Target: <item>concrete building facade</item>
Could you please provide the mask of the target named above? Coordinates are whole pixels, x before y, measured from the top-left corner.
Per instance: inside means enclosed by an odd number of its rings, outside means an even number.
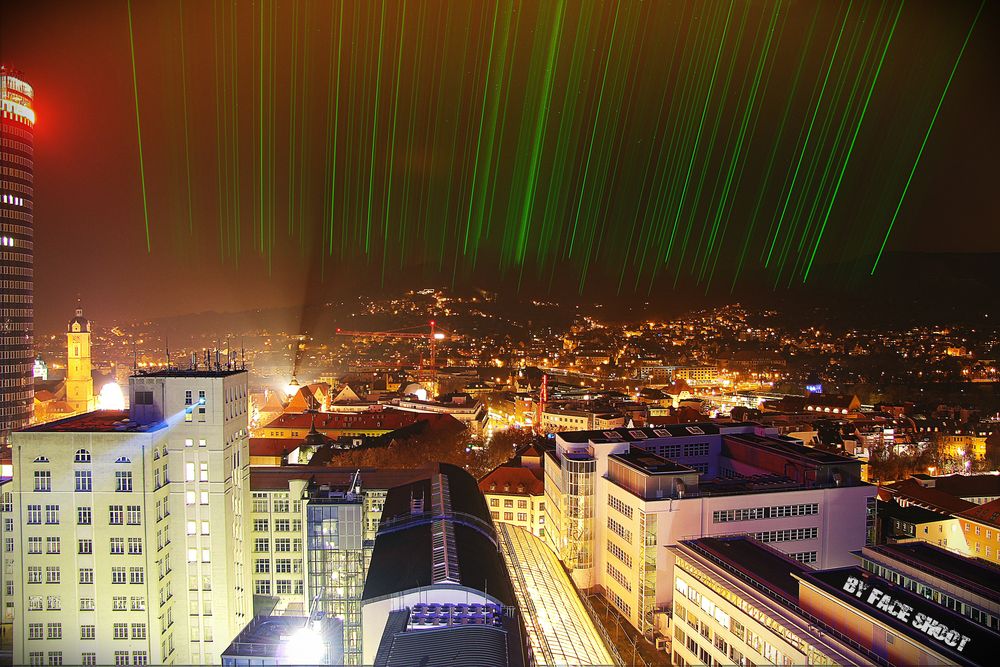
[[[166,370],[130,378],[131,411],[95,411],[17,432],[13,437],[14,478],[10,485],[10,513],[16,519],[5,550],[5,567],[16,573],[14,592],[14,663],[19,664],[215,664],[233,637],[251,619],[253,603],[244,555],[245,518],[249,493],[246,372],[231,370],[200,371]]]

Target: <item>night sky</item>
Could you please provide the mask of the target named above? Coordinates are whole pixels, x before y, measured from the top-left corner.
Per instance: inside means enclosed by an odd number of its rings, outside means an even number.
[[[498,2],[174,1],[55,2],[33,1],[0,6],[0,61],[23,71],[36,92],[35,201],[36,314],[40,330],[64,319],[78,295],[96,318],[140,317],[318,301],[326,295],[441,284],[628,299],[802,288],[831,266],[866,290],[879,283],[879,252],[977,252],[1000,252],[996,157],[1000,151],[999,4],[979,1],[883,2]]]

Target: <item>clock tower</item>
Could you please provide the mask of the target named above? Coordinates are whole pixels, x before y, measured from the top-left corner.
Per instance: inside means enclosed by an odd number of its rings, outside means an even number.
[[[89,320],[83,317],[83,308],[77,308],[73,319],[68,323],[67,344],[67,353],[68,359],[65,383],[66,395],[66,402],[77,412],[88,412],[94,409],[94,398],[91,357],[91,326]]]

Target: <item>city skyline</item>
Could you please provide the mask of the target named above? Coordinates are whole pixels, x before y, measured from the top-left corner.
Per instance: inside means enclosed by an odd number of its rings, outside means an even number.
[[[585,16],[559,5],[456,9],[433,3],[346,8],[340,16],[322,6],[294,4],[264,20],[245,6],[221,15],[187,3],[141,3],[129,6],[40,3],[6,8],[0,59],[21,69],[39,92],[36,165],[41,191],[64,194],[40,200],[38,301],[42,319],[56,324],[78,295],[99,318],[121,318],[120,303],[142,304],[157,292],[157,309],[134,305],[137,317],[205,311],[198,289],[208,285],[234,310],[410,283],[467,286],[640,301],[759,291],[779,293],[814,284],[848,285],[848,294],[880,287],[880,271],[867,278],[898,205],[886,251],[997,252],[996,203],[986,194],[997,137],[992,62],[998,11],[986,2],[888,5],[861,3],[817,9],[780,3],[704,6],[705,16],[685,4],[656,11],[611,3]],[[69,293],[55,278],[58,260],[81,250],[98,270],[81,272]],[[554,82],[539,76],[550,47],[531,27],[553,39]],[[92,59],[91,76],[68,79],[80,52]],[[704,66],[724,51],[701,51],[710,41],[726,48],[714,80]],[[674,154],[679,173],[662,167],[654,143]],[[529,114],[541,94],[551,95],[551,115]],[[345,205],[332,228],[325,207],[332,197]],[[496,156],[483,161],[495,110]],[[492,216],[478,213],[486,195],[499,205]],[[278,104],[262,96],[264,75],[270,80]],[[713,24],[714,36],[691,31],[705,19]],[[329,104],[339,72],[343,96]],[[567,106],[573,80],[583,97]],[[728,91],[733,107],[711,101]],[[650,36],[657,29],[678,41],[657,40]],[[707,110],[704,126],[685,125]],[[141,169],[136,121],[144,137]],[[522,208],[499,206],[501,194]],[[700,89],[682,76],[702,76]],[[262,224],[274,239],[260,242]],[[497,45],[509,27],[506,51]],[[111,231],[95,243],[93,230]]]
[[[11,0],[0,9],[0,665],[304,665],[672,666],[987,664],[1000,635],[1000,205],[994,193],[1000,144],[1000,5],[982,0],[582,0],[232,0]]]

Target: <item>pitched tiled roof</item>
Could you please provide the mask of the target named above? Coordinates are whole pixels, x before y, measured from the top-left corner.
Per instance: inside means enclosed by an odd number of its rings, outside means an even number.
[[[934,488],[925,487],[912,478],[893,483],[884,488],[898,498],[904,498],[916,504],[933,510],[950,514],[958,514],[975,506],[974,504],[961,498]]]
[[[515,494],[544,495],[544,483],[540,476],[541,470],[515,466],[501,465],[482,478],[479,482],[479,488],[484,493],[501,494],[506,493]]]
[[[976,505],[960,513],[959,516],[979,523],[991,526],[995,528],[1000,528],[1000,499],[980,505]]]

